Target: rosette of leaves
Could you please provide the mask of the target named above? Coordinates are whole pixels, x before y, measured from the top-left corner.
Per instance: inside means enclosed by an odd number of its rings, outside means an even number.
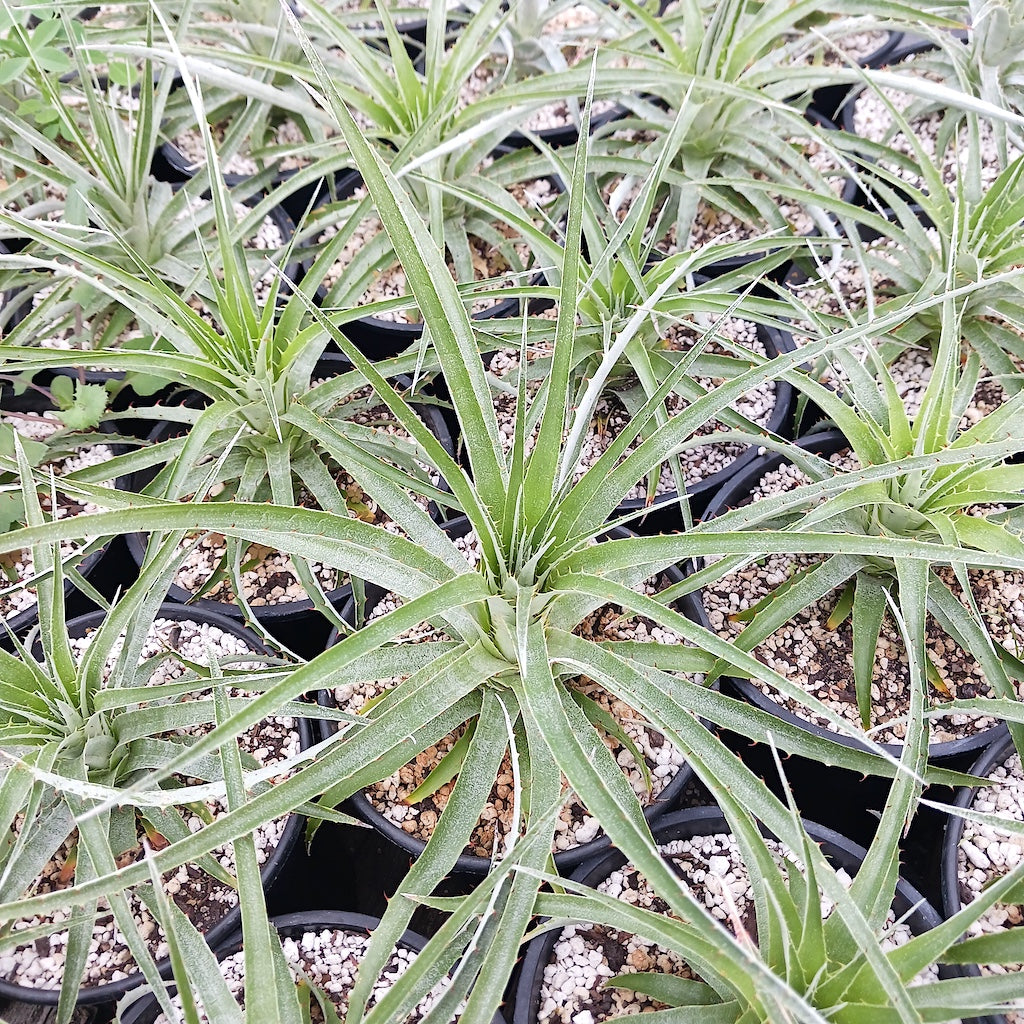
[[[799,243],[779,246],[773,254],[763,255],[764,241],[758,238],[731,243],[710,244],[695,252],[682,251],[663,258],[656,247],[669,213],[659,202],[672,159],[674,141],[683,128],[684,119],[678,117],[644,176],[624,217],[617,218],[611,199],[602,196],[600,175],[587,175],[581,226],[584,248],[577,268],[580,293],[575,307],[579,326],[573,353],[572,386],[581,390],[603,370],[610,340],[622,331],[641,307],[649,311],[605,378],[605,388],[635,416],[671,377],[675,394],[693,402],[706,392],[694,377],[731,377],[759,360],[756,354],[725,339],[717,329],[719,319],[728,315],[746,316],[785,329],[785,323],[748,300],[750,286],[787,259],[790,249],[800,252]],[[536,232],[533,242],[546,265],[556,265],[545,274],[551,286],[534,290],[534,307],[557,296],[561,240]],[[721,420],[751,442],[762,434],[761,428],[733,410],[725,409]],[[751,258],[742,268],[711,281],[700,279],[704,267],[736,256]],[[676,325],[692,326],[699,338],[685,351],[675,351],[665,338]],[[568,181],[573,169],[555,151],[547,150],[534,166],[550,166],[558,177]],[[545,357],[531,373],[544,390],[550,362]],[[667,421],[668,412],[658,408],[640,439]],[[518,328],[513,321],[506,332],[495,324],[495,333],[506,337],[505,345],[515,345]],[[527,434],[536,427],[537,413],[527,419]],[[720,347],[717,355],[704,350],[712,340]]]
[[[294,291],[280,303],[282,277],[272,276],[268,298],[256,295],[244,248],[233,229],[232,195],[215,172],[210,179],[210,206],[219,230],[206,264],[204,307],[197,309],[153,272],[143,255],[126,246],[127,268],[105,260],[103,253],[52,232],[38,232],[61,257],[71,284],[88,284],[101,275],[108,284],[104,293],[162,342],[150,350],[129,348],[70,352],[17,345],[27,335],[26,320],[6,340],[5,352],[12,370],[35,371],[56,366],[99,367],[163,384],[170,382],[197,394],[197,401],[178,407],[133,407],[124,417],[177,422],[189,427],[187,434],[122,455],[104,465],[109,475],[156,471],[147,493],[164,500],[272,502],[289,508],[303,499],[337,515],[364,514],[361,498],[340,490],[331,471],[341,465],[360,478],[356,467],[367,462],[384,475],[389,494],[401,492],[401,502],[415,503],[412,494],[445,503],[447,497],[431,482],[421,445],[348,420],[347,411],[332,415],[341,401],[367,383],[362,374],[317,370],[317,363],[332,333],[308,314],[309,293]],[[296,572],[308,597],[337,626],[342,623],[307,561],[295,559]],[[288,413],[301,398],[317,420],[335,424],[327,443]],[[231,576],[235,593],[246,544],[230,539],[225,572]],[[218,165],[208,129],[206,137],[211,168]],[[36,258],[19,256],[5,258],[18,264]],[[257,217],[272,199],[254,210]]]
[[[891,375],[871,345],[862,357],[847,350],[832,353],[848,382],[842,394],[800,375],[792,378],[843,432],[861,469],[854,473],[840,471],[826,459],[787,446],[786,455],[812,482],[785,495],[761,500],[722,515],[723,529],[782,528],[796,533],[824,531],[837,539],[821,548],[821,559],[793,576],[740,616],[746,624],[734,643],[749,652],[792,617],[839,588],[839,596],[827,625],[833,629],[852,616],[854,681],[863,729],[871,728],[872,682],[878,637],[885,615],[929,617],[977,661],[993,694],[986,699],[955,701],[938,667],[924,657],[919,678],[941,695],[943,710],[983,713],[986,706],[1019,731],[1017,684],[1024,680],[1024,666],[1014,652],[993,638],[972,594],[968,568],[976,551],[994,557],[1020,550],[1020,507],[1024,476],[1016,461],[1024,447],[1019,420],[1024,397],[1019,393],[966,427],[964,418],[981,376],[979,357],[972,353],[961,366],[961,325],[955,264],[948,268],[947,290],[942,300],[943,325],[932,372],[917,412],[910,415]],[[839,540],[840,534],[939,543],[959,552],[921,565],[919,582],[908,588],[897,558],[849,555]],[[709,565],[689,580],[688,589],[735,570],[745,560],[726,560]],[[821,714],[822,704],[806,694],[801,698]]]
[[[471,11],[453,42],[446,44],[446,12],[443,4],[435,3],[427,10],[426,39],[421,67],[405,51],[389,10],[382,4],[380,14],[389,49],[386,53],[357,37],[340,16],[314,2],[304,5],[303,27],[315,26],[319,38],[332,40],[352,70],[337,86],[338,92],[363,129],[365,137],[403,183],[421,215],[430,223],[432,235],[447,248],[458,282],[467,285],[475,279],[470,236],[493,240],[508,254],[512,247],[504,235],[510,229],[515,240],[530,236],[531,221],[504,191],[504,186],[523,179],[502,172],[515,167],[515,160],[491,158],[517,118],[569,94],[585,94],[589,75],[586,67],[519,81],[510,78],[469,103],[461,99],[463,87],[513,12],[504,12],[499,0],[487,0]],[[306,235],[332,221],[339,230],[309,272],[319,281],[372,206],[369,198],[354,208],[346,204],[310,222]],[[481,218],[478,197],[500,208],[496,225]],[[342,306],[360,292],[344,292],[335,285],[327,301]],[[394,250],[376,254],[377,268],[395,263]],[[362,275],[345,275],[353,286],[370,272],[364,266]],[[598,88],[612,91],[619,84],[600,79]],[[523,261],[514,256],[507,261],[516,270]]]
[[[983,184],[978,167],[969,159],[958,167],[953,187],[946,187],[940,172],[908,128],[905,134],[917,155],[910,158],[881,146],[872,153],[880,158],[865,177],[874,209],[854,214],[846,220],[846,248],[838,253],[859,267],[866,294],[862,305],[846,301],[830,283],[830,265],[818,255],[797,255],[796,264],[836,293],[842,315],[818,317],[819,328],[836,329],[905,308],[907,316],[890,330],[872,332],[872,344],[886,364],[902,351],[913,346],[937,350],[948,319],[941,301],[925,302],[928,297],[938,300],[951,286],[968,288],[957,314],[965,350],[977,352],[989,373],[1010,393],[1018,392],[1024,359],[1024,318],[1020,315],[1024,281],[1024,255],[1019,228],[1024,215],[1024,155],[1016,157],[988,186]],[[911,168],[922,177],[920,187],[900,178],[900,168]],[[900,113],[893,111],[894,119],[907,125]]]
[[[321,160],[320,175],[330,176],[325,167],[345,166],[344,147],[330,139],[330,119],[310,101],[303,85],[304,67],[301,48],[285,23],[284,6],[274,0],[228,0],[190,9],[186,24],[175,32],[189,69],[202,85],[206,121],[215,131],[221,165],[227,172],[242,176],[248,173],[233,166],[233,157],[241,158],[240,167],[294,169]],[[186,89],[172,91],[161,127],[169,140],[196,127],[196,112]],[[307,26],[318,42],[321,57],[343,81],[350,73],[350,65],[326,38],[321,40],[314,25]],[[187,153],[195,159],[196,169],[203,162],[199,154]],[[163,58],[174,65],[175,55],[168,51]]]
[[[804,198],[816,223],[826,231],[828,220],[816,198],[831,195],[826,181],[791,141],[816,135],[802,115],[813,89],[844,79],[845,70],[795,62],[807,45],[798,28],[822,15],[821,6],[809,2],[748,4],[743,0],[729,0],[710,9],[694,0],[682,0],[659,18],[633,4],[633,14],[642,27],[612,47],[653,76],[648,95],[623,99],[633,115],[606,128],[608,148],[614,157],[634,158],[638,146],[623,131],[642,137],[667,135],[681,113],[684,131],[675,134],[671,167],[681,177],[669,193],[668,204],[680,243],[687,239],[701,194],[748,222],[779,226],[779,213],[771,197],[762,189],[747,187],[756,171],[777,186]],[[840,166],[851,167],[843,140],[826,141]]]
[[[692,403],[619,463],[622,452],[650,422],[675,381],[668,377],[599,462],[574,483],[580,440],[608,375],[650,314],[650,299],[615,335],[596,373],[574,402],[571,392],[588,143],[579,146],[572,176],[550,380],[539,422],[539,442],[526,454],[524,417],[508,454],[499,441],[490,390],[480,361],[481,339],[446,268],[442,250],[393,173],[365,140],[312,48],[306,52],[409,278],[461,425],[470,471],[450,458],[379,370],[365,360],[323,313],[310,312],[320,330],[327,329],[447,482],[480,541],[481,563],[475,568],[408,494],[409,480],[379,459],[363,458],[354,472],[404,532],[400,536],[330,510],[231,502],[167,503],[149,500],[90,516],[74,530],[214,530],[324,562],[396,593],[406,602],[281,678],[191,747],[190,756],[214,750],[236,731],[310,689],[373,678],[407,677],[356,722],[348,722],[288,779],[237,807],[205,830],[154,854],[150,862],[76,886],[75,901],[134,885],[251,830],[253,824],[317,797],[327,806],[384,777],[465,722],[476,721],[461,770],[431,839],[376,929],[349,1020],[398,1021],[450,970],[453,981],[434,1013],[446,1021],[460,1005],[465,1024],[491,1024],[534,912],[542,874],[550,864],[553,821],[567,780],[615,843],[658,884],[677,885],[657,856],[636,796],[600,736],[560,683],[569,674],[586,674],[632,707],[684,753],[699,777],[715,794],[728,787],[774,831],[801,846],[786,810],[697,719],[698,715],[762,741],[771,736],[784,749],[855,769],[893,776],[914,795],[920,779],[949,781],[958,777],[924,765],[920,742],[914,745],[913,775],[895,766],[876,749],[841,749],[706,688],[685,674],[709,671],[719,659],[736,672],[765,672],[757,660],[630,586],[690,557],[815,551],[836,544],[849,556],[892,560],[907,592],[920,587],[928,565],[944,559],[981,567],[1024,568],[1024,550],[1019,543],[997,554],[922,537],[768,529],[744,532],[709,522],[685,535],[592,542],[608,530],[608,517],[628,490],[669,457],[688,436],[757,382],[795,371],[802,360],[861,339],[863,325],[815,339],[809,348],[750,368]],[[453,912],[417,962],[368,1013],[364,1010],[373,982],[419,901],[426,900],[463,851],[507,751],[514,767],[515,826],[508,856],[516,871],[493,870],[468,901],[442,905]],[[588,613],[610,601],[681,635],[683,644],[593,642],[572,632]],[[800,1003],[756,952],[714,933],[722,964],[789,1008]],[[341,451],[342,434],[303,399],[280,407],[278,422]],[[440,625],[453,640],[411,645],[391,642],[424,620]],[[70,527],[58,522],[15,532],[0,541],[3,546],[60,538]],[[57,901],[47,896],[0,905],[0,918],[42,911]],[[106,793],[98,810],[135,798],[135,785]],[[286,996],[268,986],[261,1013],[287,1004]],[[924,633],[917,603],[907,613],[913,638]],[[903,829],[894,810],[882,830],[891,838]],[[150,775],[149,786],[178,769],[171,761]],[[883,480],[903,472],[902,463],[875,470]],[[862,931],[873,964],[881,963],[874,939]],[[145,291],[126,277],[117,288],[135,296]],[[971,452],[940,455],[947,463],[970,462]],[[255,912],[250,926],[267,927]]]

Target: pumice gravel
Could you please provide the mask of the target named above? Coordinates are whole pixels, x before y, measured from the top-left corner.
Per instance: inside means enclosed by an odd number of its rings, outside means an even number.
[[[957,878],[959,899],[962,905],[967,905],[981,895],[985,888],[1016,867],[1024,857],[1024,838],[992,825],[969,819],[964,820],[963,832],[957,851]],[[1019,754],[1013,752],[988,774],[989,784],[977,790],[971,806],[972,810],[1024,823],[1024,772]],[[995,933],[1024,925],[1024,905],[999,903],[989,909],[968,928],[968,937]],[[982,973],[1001,973],[1024,970],[1024,963],[1010,965],[979,965]],[[1006,1012],[1006,1024],[1024,1024],[1024,1010]]]

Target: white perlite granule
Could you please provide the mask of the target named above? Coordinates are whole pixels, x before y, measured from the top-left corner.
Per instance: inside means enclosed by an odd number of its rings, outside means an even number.
[[[536,1024],[596,1024],[619,1016],[649,1013],[663,1006],[648,996],[627,989],[603,987],[611,976],[641,972],[655,972],[691,979],[697,977],[681,956],[645,940],[607,928],[580,924],[564,928],[555,944],[551,961],[544,967]],[[658,848],[688,889],[691,895],[734,934],[737,921],[756,940],[752,883],[734,836],[721,833],[668,843]],[[616,869],[596,887],[599,891],[641,909],[668,915],[669,908],[632,864]],[[909,941],[912,934],[906,923],[897,924],[891,911],[880,948],[890,950]],[[798,861],[786,847],[773,840],[765,840],[777,864],[790,868]],[[822,918],[830,916],[834,905],[822,897]],[[852,878],[841,868],[836,875],[847,888]],[[925,970],[919,980],[938,977],[935,967]]]
[[[163,654],[144,683],[154,686],[184,678],[187,669],[182,661],[166,655],[173,650],[185,661],[208,665],[212,654],[225,669],[238,666],[243,658],[245,669],[255,671],[264,666],[257,660],[247,660],[255,653],[244,640],[207,623],[157,617],[140,654],[140,664]],[[69,932],[63,926],[70,913],[61,910],[45,918],[33,917],[14,922],[15,932],[48,923],[55,929],[49,937],[0,955],[0,978],[32,988],[56,989],[62,984]],[[189,863],[165,875],[165,891],[199,928],[206,931],[238,903],[236,890]],[[106,902],[101,900],[90,946],[90,954],[82,984],[87,987],[123,979],[138,971],[125,939]],[[272,765],[298,753],[300,745],[296,721],[288,716],[266,718],[239,736],[240,749],[261,764]],[[77,841],[77,833],[71,834],[25,896],[30,896],[63,889],[73,884],[73,864],[68,863]],[[139,900],[129,892],[129,901],[136,928],[156,958],[169,954],[160,927]],[[264,864],[283,836],[286,818],[278,818],[261,825],[253,833],[259,864]],[[215,849],[210,855],[229,873],[234,873],[234,853],[231,845]],[[194,833],[207,824],[196,808],[181,808],[185,825]],[[207,800],[204,815],[214,820],[227,814],[227,806],[218,799]],[[175,730],[174,736],[200,736],[212,730],[212,724]],[[117,864],[123,867],[143,857],[142,845],[123,854]],[[89,636],[71,641],[73,655],[79,660],[90,644]],[[212,691],[198,688],[181,700],[207,698]],[[253,697],[251,692],[232,688],[228,695],[235,697]],[[108,676],[119,651],[118,645],[104,669]]]
[[[961,904],[966,905],[979,897],[985,888],[1018,866],[1024,856],[1024,836],[988,824],[966,819],[961,840],[957,852],[957,877]],[[988,775],[990,784],[977,790],[972,806],[972,810],[1024,823],[1024,773],[1019,755],[1014,752]],[[968,928],[968,937],[995,933],[1024,924],[1024,906],[997,903]],[[1024,963],[1009,965],[979,965],[983,974],[997,974],[1024,970]],[[1024,1010],[1006,1013],[1007,1024],[1024,1024]],[[1024,995],[1017,1004],[1024,1008]]]
[[[295,979],[304,978],[328,997],[343,1021],[347,1015],[349,998],[356,981],[359,968],[370,944],[370,937],[365,934],[331,928],[307,931],[296,938],[288,936],[281,941],[285,959]],[[374,986],[368,1004],[371,1008],[406,971],[419,954],[400,945],[395,949]],[[243,951],[219,961],[220,970],[236,1000],[244,1006],[245,963]],[[418,1024],[449,985],[445,979],[412,1011],[402,1024]],[[166,1017],[161,1014],[155,1024],[166,1024]],[[210,1020],[200,1005],[202,1022]],[[177,1008],[181,1007],[180,997],[175,997],[173,1001]]]

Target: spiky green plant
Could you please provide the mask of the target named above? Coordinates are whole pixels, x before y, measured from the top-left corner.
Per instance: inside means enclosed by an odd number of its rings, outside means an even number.
[[[188,806],[209,798],[225,798],[224,782],[235,783],[226,766],[221,776],[215,760],[192,754],[190,744],[242,699],[228,700],[228,686],[262,688],[276,676],[272,658],[250,656],[192,664],[170,650],[143,659],[143,649],[178,559],[177,538],[170,538],[92,633],[86,650],[76,652],[67,628],[63,570],[58,545],[40,544],[32,547],[39,599],[39,628],[23,642],[9,635],[11,651],[1,649],[0,738],[3,754],[0,818],[6,839],[0,851],[0,900],[16,900],[35,889],[38,877],[54,857],[62,856],[61,884],[46,887],[65,892],[73,880],[82,883],[116,869],[124,854],[134,854],[143,834],[163,845],[193,834],[184,818]],[[125,893],[109,892],[102,907],[95,898],[82,901],[79,913],[68,916],[64,974],[57,1009],[59,1019],[70,1020],[88,957],[96,918],[111,911],[144,980],[157,985],[160,979]],[[148,791],[136,801],[84,819],[81,812],[93,805],[96,792],[108,792],[124,785]],[[28,522],[40,526],[47,522],[31,482],[33,472],[19,444],[15,447]],[[53,921],[15,931],[7,918],[0,930],[0,946],[8,951],[54,932]],[[267,791],[270,771],[245,755],[249,792]],[[165,777],[150,785],[152,766],[173,761],[181,766],[184,778]],[[214,858],[203,857],[197,865],[230,886],[235,881]],[[134,893],[148,905],[153,900],[152,887],[144,885]],[[170,666],[172,679],[156,684],[152,678]],[[242,757],[233,740],[229,747],[236,765]],[[274,765],[273,775],[289,770],[284,760]]]
[[[652,1019],[671,1021],[709,1019],[729,1024],[750,1024],[771,1020],[858,1022],[960,1021],[964,1014],[1000,1013],[1019,995],[1019,979],[1011,975],[982,977],[938,976],[932,965],[973,963],[978,957],[1012,965],[1020,958],[1024,938],[1008,934],[1000,945],[979,940],[958,941],[968,925],[996,902],[1009,899],[1024,877],[1024,868],[1018,867],[971,906],[947,921],[898,944],[893,941],[892,907],[899,877],[892,854],[893,832],[913,815],[917,797],[912,786],[897,784],[890,792],[876,836],[852,879],[844,878],[808,834],[788,791],[789,815],[777,810],[782,850],[772,850],[761,833],[762,822],[731,794],[722,794],[721,806],[752,880],[750,925],[733,910],[723,921],[711,914],[670,869],[662,869],[654,890],[669,906],[668,914],[642,909],[573,882],[558,881],[568,892],[538,896],[537,913],[547,918],[545,929],[583,921],[614,931],[621,941],[634,934],[683,959],[697,977],[685,977],[659,970],[619,973],[604,984],[642,994],[654,1001]],[[761,961],[783,985],[786,1003],[764,978],[743,977],[725,965],[719,953],[722,944],[756,948]],[[907,770],[922,762],[926,739],[917,713],[901,763]],[[899,623],[909,647],[923,642],[923,619],[915,639],[909,620]],[[914,573],[904,566],[903,580],[909,588]]]
[[[809,379],[793,378],[843,432],[858,466],[883,471],[884,478],[851,483],[839,493],[833,489],[847,476],[826,458],[792,450],[789,456],[813,484],[793,492],[804,500],[766,498],[722,517],[733,527],[787,526],[791,529],[938,541],[992,553],[1013,549],[1020,537],[1006,519],[1018,505],[1024,481],[1018,466],[1009,464],[1024,450],[1024,438],[1017,424],[1022,398],[1018,393],[984,415],[965,418],[980,380],[980,359],[972,353],[961,367],[962,308],[951,298],[959,280],[954,259],[947,269],[946,294],[941,307],[942,327],[930,377],[917,410],[911,412],[877,350],[869,344],[862,354],[838,349],[832,355],[844,389],[839,392]],[[795,615],[842,587],[829,627],[835,628],[852,614],[854,680],[863,729],[874,726],[871,694],[879,631],[891,607],[909,616],[911,601],[923,601],[916,614],[929,614],[978,661],[994,694],[1011,702],[1018,698],[1012,680],[1022,680],[1024,666],[991,635],[973,597],[961,603],[941,574],[951,567],[963,595],[973,593],[965,563],[941,560],[928,567],[929,587],[903,594],[897,560],[850,557],[838,547],[794,576],[740,616],[747,623],[734,642],[748,652]],[[927,679],[947,701],[957,686],[928,662]],[[700,577],[715,578],[736,568],[736,561],[706,568]],[[947,464],[942,456],[959,451],[970,457]],[[996,504],[996,514],[976,515],[978,506]],[[805,306],[806,313],[824,332],[830,328]]]

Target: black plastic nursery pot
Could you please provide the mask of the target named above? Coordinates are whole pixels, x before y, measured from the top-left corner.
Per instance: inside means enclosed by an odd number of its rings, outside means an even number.
[[[304,911],[270,918],[270,922],[282,938],[300,938],[304,933],[328,930],[344,931],[359,934],[371,934],[380,923],[379,919],[367,915],[335,911]],[[154,995],[150,994],[142,997],[125,1009],[120,1019],[121,1024],[154,1024],[160,1015],[160,1007]],[[237,930],[216,948],[216,957],[220,960],[240,952],[243,948],[241,931]],[[407,930],[400,939],[398,946],[419,953],[429,941],[417,933]],[[496,1014],[491,1024],[504,1024],[504,1019],[500,1014]],[[173,994],[176,988],[169,985],[168,990]]]
[[[397,824],[375,808],[364,790],[348,798],[346,810],[370,825],[415,859],[423,852],[426,843],[406,832]],[[643,810],[648,822],[657,822],[677,805],[694,774],[688,763],[684,763],[658,796]],[[554,853],[555,868],[562,874],[567,874],[585,861],[609,847],[608,837],[602,832],[592,840],[576,847]],[[490,859],[464,852],[459,857],[453,870],[458,874],[479,875],[486,874],[490,866]],[[452,538],[465,536],[471,530],[468,519],[461,517],[442,524],[442,529]],[[694,595],[685,595],[676,602],[690,619],[700,614]],[[366,588],[366,608],[368,613],[385,594],[381,588],[369,584]],[[606,539],[621,539],[634,535],[622,527],[615,527],[606,534]],[[355,603],[351,599],[342,610],[342,617],[350,623],[355,621]],[[317,698],[322,705],[334,707],[334,697],[329,691],[320,690]],[[683,580],[682,572],[673,566],[662,573],[674,583]],[[323,721],[321,725],[322,738],[326,738],[336,731],[335,723]],[[340,638],[336,629],[332,633],[328,646],[333,646]]]
[[[555,928],[534,939],[527,948],[514,993],[512,1024],[538,1024],[544,968],[550,961],[562,929]],[[718,806],[691,808],[673,813],[659,821],[652,830],[659,846],[677,840],[732,832]],[[831,829],[806,821],[804,825],[809,835],[821,848],[834,867],[843,869],[854,876],[866,853],[864,849]],[[898,883],[893,908],[897,918],[907,915],[907,924],[916,935],[940,925],[942,918],[909,883],[901,879]],[[616,848],[582,865],[570,876],[576,881],[594,888],[627,861],[625,855]],[[946,976],[946,968],[940,968],[940,976]],[[762,828],[764,836],[771,835]]]
[[[941,882],[943,913],[948,918],[960,911],[963,906],[958,875],[958,852],[965,828],[965,819],[956,814],[948,814],[942,843]],[[1004,735],[985,749],[970,770],[970,774],[980,777],[988,777],[991,772],[1014,754],[1015,750],[1012,737]],[[957,791],[953,806],[959,808],[972,807],[978,788],[963,787]],[[969,1024],[1005,1024],[1005,1017],[1001,1015],[990,1015],[972,1020]],[[976,966],[971,965],[965,969],[975,976],[981,973]],[[1024,978],[1022,978],[1022,991],[1024,991]]]
[[[156,618],[206,623],[245,642],[255,654],[268,654],[267,649],[254,633],[229,617],[200,609],[187,608],[177,604],[163,603]],[[305,824],[305,817],[293,812],[287,820],[279,842],[269,854],[261,869],[264,891],[269,890],[277,879],[300,838]],[[125,978],[107,983],[81,988],[75,1005],[84,1007],[113,1002],[142,983],[145,977],[138,971]],[[38,1005],[57,1006],[60,990],[32,988],[0,979],[0,1000],[7,999]],[[206,931],[205,937],[210,946],[216,946],[240,927],[241,911],[237,904]],[[106,612],[98,611],[80,616],[67,623],[68,637],[80,638],[103,623]],[[312,724],[306,718],[299,718],[296,722],[302,748],[307,748],[315,742]],[[170,959],[165,958],[156,963],[162,977],[171,977]]]
[[[682,530],[684,526],[679,493],[674,491],[653,497],[650,503],[645,497],[624,500],[615,510],[614,517],[633,516],[645,509],[643,516],[631,520],[630,527],[643,535],[652,535]],[[758,450],[756,445],[751,444],[728,465],[687,488],[686,495],[691,513],[695,518],[702,515],[716,492],[757,457]],[[774,382],[776,399],[771,417],[762,429],[768,433],[790,438],[797,391],[788,381],[779,379]],[[757,323],[757,335],[769,359],[795,350],[795,344],[791,333]],[[706,435],[709,443],[713,443],[715,434]]]
[[[21,412],[37,414],[54,409],[52,402],[32,388],[17,396],[7,384],[0,386],[0,414],[17,413]],[[0,643],[5,642],[9,631],[15,634],[21,634],[36,622],[38,615],[37,605],[33,604],[5,620],[0,628]],[[85,555],[77,564],[77,572],[87,580],[96,577],[98,568],[106,556],[109,548],[109,542],[104,544]],[[114,490],[131,491],[131,479],[123,475],[113,481]],[[64,584],[65,599],[70,598],[76,589],[72,580],[67,577]],[[116,456],[127,450],[123,445],[110,445]],[[110,424],[100,424],[98,431],[107,432]]]
[[[761,478],[789,461],[783,455],[768,453],[751,461],[725,483],[707,506],[703,519],[708,521],[732,509],[749,504],[752,489]],[[729,686],[745,700],[764,711],[815,736],[829,739],[845,746],[867,750],[867,746],[857,738],[830,730],[800,717],[768,696],[749,679],[727,676]],[[930,761],[955,762],[974,755],[1007,731],[1004,723],[955,740],[929,744],[928,755]],[[797,446],[820,456],[828,457],[848,447],[845,437],[837,429],[807,434],[794,442]],[[897,759],[902,754],[903,744],[881,743],[881,747]],[[700,612],[702,625],[711,628],[702,602]]]

